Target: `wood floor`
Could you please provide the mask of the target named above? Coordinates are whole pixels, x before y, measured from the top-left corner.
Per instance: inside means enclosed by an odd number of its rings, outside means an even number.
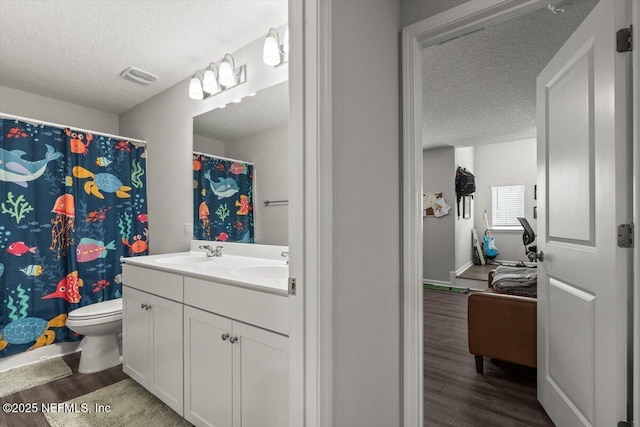
[[[77,370],[79,364],[80,352],[62,357],[72,370],[73,375],[1,398],[0,405],[7,402],[14,403],[20,402],[27,403],[61,403],[115,383],[130,377],[123,373],[121,365],[95,374],[79,374]],[[0,412],[0,427],[50,427],[43,414],[39,412],[21,414]]]
[[[425,396],[424,413],[424,427],[441,426],[489,426],[493,427],[538,426],[550,426],[554,425],[537,401],[536,394],[536,370],[485,358],[485,371],[483,375],[476,373],[474,357],[468,352],[467,335],[467,295],[448,292],[424,290],[424,392]]]
[[[457,276],[458,278],[462,278],[474,280],[480,280],[486,284],[487,278],[489,272],[496,269],[500,264],[487,264],[485,265],[472,265]]]

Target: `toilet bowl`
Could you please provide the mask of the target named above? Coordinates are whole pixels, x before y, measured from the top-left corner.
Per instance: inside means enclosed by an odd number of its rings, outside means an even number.
[[[66,326],[73,331],[84,336],[81,344],[82,349],[78,371],[82,373],[95,373],[113,367],[121,363],[121,354],[119,336],[122,330],[122,299],[118,298],[85,306],[72,311],[68,315]]]

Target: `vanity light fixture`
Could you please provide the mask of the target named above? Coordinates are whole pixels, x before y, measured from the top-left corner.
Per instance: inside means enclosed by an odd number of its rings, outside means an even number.
[[[280,44],[279,36],[277,32],[274,28],[270,28],[265,39],[263,49],[263,61],[266,65],[275,66],[279,65],[283,62],[284,58],[284,52]]]
[[[201,100],[216,95],[240,84],[246,82],[246,74],[244,65],[240,67],[236,68],[233,56],[227,53],[218,66],[215,62],[211,62],[203,72],[200,70],[196,70],[191,79],[189,87],[189,97],[192,99]]]
[[[203,89],[200,79],[197,74],[201,74],[200,71],[196,71],[193,75],[190,82],[189,87],[189,96],[191,99],[202,100],[204,96]]]
[[[202,83],[202,87],[204,91],[210,94],[215,94],[219,92],[221,88],[218,82],[218,68],[216,64],[212,63],[205,70]]]
[[[236,85],[242,83],[242,79],[244,72],[244,66],[240,67],[240,69],[236,71],[235,62],[233,56],[227,53],[220,64],[219,73],[219,83],[226,88],[225,89]]]

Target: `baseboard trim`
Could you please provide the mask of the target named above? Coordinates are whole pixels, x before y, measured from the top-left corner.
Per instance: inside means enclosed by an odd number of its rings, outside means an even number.
[[[451,286],[451,284],[449,281],[445,281],[428,279],[423,279],[423,284],[431,284],[441,286]]]
[[[456,276],[460,274],[473,265],[473,261],[469,261],[461,267],[456,270],[455,272]]]
[[[0,373],[15,368],[28,365],[52,358],[59,357],[77,352],[81,350],[81,341],[77,341],[75,342],[66,342],[53,344],[4,358],[0,360]]]

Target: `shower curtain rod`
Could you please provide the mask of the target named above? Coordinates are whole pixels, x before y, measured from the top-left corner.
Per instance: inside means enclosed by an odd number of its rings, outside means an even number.
[[[234,159],[216,155],[211,154],[197,151],[193,151],[193,154],[203,155],[220,159],[228,161],[244,163],[256,166],[253,162],[250,162],[242,160]]]
[[[135,142],[140,144],[144,144],[148,143],[144,140],[142,140],[101,132],[97,132],[92,130],[84,129],[73,126],[66,125],[50,122],[35,119],[14,115],[3,113],[0,112],[0,118],[2,118],[29,123],[31,124],[44,126],[45,125],[62,129],[67,128],[91,134],[105,136],[114,139],[118,139],[125,140],[131,142]]]

